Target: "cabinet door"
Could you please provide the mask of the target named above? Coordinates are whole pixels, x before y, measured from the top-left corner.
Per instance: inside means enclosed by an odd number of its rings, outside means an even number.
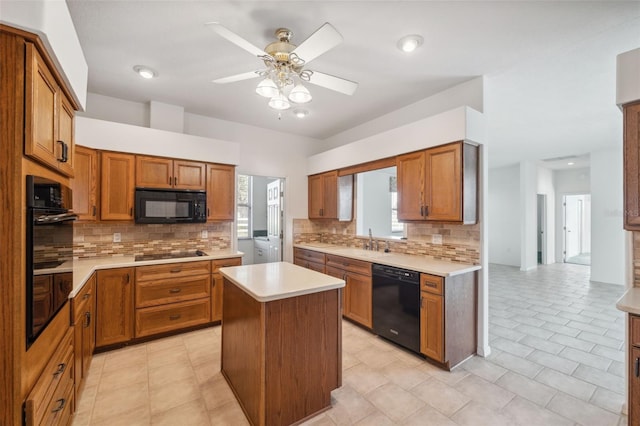
[[[443,296],[436,295],[426,292],[421,292],[421,319],[420,323],[421,335],[420,343],[421,353],[439,362],[444,362],[444,300]]]
[[[309,219],[318,219],[322,218],[323,200],[323,192],[324,188],[322,175],[308,176],[308,215]]]
[[[206,172],[206,168],[204,163],[178,160],[174,160],[173,165],[173,172],[174,176],[173,184],[176,189],[196,190],[205,190],[206,188],[205,182]]]
[[[68,176],[74,176],[75,158],[74,125],[74,118],[75,112],[72,105],[64,94],[59,94],[60,105],[58,109],[58,138],[56,144],[57,153],[58,158],[64,159],[66,161],[58,161],[58,167],[59,171]],[[64,143],[66,151],[66,156],[62,156],[62,149]]]
[[[629,366],[629,378],[628,413],[629,425],[637,425],[640,420],[640,347],[633,347],[630,349]]]
[[[326,219],[338,219],[338,175],[337,171],[334,171],[323,174],[323,207],[322,216]]]
[[[234,209],[235,205],[234,201],[235,189],[235,170],[233,166],[214,164],[207,164],[207,221],[234,221]]]
[[[25,102],[25,154],[58,169],[58,161],[56,157],[57,147],[58,120],[56,113],[58,106],[58,87],[46,64],[33,44],[26,43],[26,74],[25,81],[26,85]]]
[[[134,155],[110,152],[102,152],[101,155],[101,220],[133,220],[133,209],[135,184],[134,180],[135,160]]]
[[[347,307],[349,300],[349,295],[347,289],[348,282],[346,278],[346,271],[334,267],[326,266],[325,271],[326,274],[343,280],[347,283],[342,290],[342,315],[347,316]]]
[[[353,320],[367,327],[372,328],[372,284],[371,277],[348,272],[346,274],[346,289],[347,295],[344,315]]]
[[[171,188],[173,184],[173,160],[164,158],[147,156],[136,155],[135,174],[135,184],[137,187],[150,188]]]
[[[423,204],[424,193],[425,161],[424,152],[421,151],[398,156],[396,160],[397,170],[397,212],[398,220],[422,220],[424,217],[424,202]]]
[[[424,213],[427,220],[444,221],[462,221],[462,215],[462,143],[455,143],[425,150],[425,180]]]
[[[79,220],[97,220],[97,202],[98,180],[98,156],[96,150],[80,146],[75,147],[74,173],[74,177],[71,181],[71,185],[73,192],[73,210],[78,216]]]
[[[211,320],[212,322],[221,321],[222,319],[223,278],[221,274],[217,273],[212,274],[212,289]]]
[[[624,189],[625,211],[625,220],[624,227],[628,230],[640,230],[640,103],[635,104],[624,107]]]
[[[97,272],[96,307],[96,347],[129,341],[133,336],[133,287],[134,268],[118,268],[120,269],[102,270]]]

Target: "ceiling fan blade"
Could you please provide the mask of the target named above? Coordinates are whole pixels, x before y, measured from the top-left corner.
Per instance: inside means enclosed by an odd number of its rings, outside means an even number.
[[[258,71],[252,71],[230,76],[217,79],[212,81],[212,82],[220,84],[224,84],[229,83],[245,80],[257,77],[259,77]]]
[[[307,63],[311,61],[339,44],[344,40],[342,36],[330,23],[325,23],[298,46],[293,51],[296,55]]]
[[[358,83],[352,81],[337,77],[327,74],[315,71],[313,73],[309,80],[310,83],[323,87],[348,95],[353,95],[358,87]]]
[[[268,54],[262,50],[230,30],[223,26],[217,22],[210,22],[205,24],[206,25],[213,29],[216,33],[252,54],[258,57]]]

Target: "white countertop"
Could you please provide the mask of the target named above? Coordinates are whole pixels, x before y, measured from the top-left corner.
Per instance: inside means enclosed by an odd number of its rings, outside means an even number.
[[[68,298],[74,298],[89,278],[91,274],[97,270],[125,267],[155,265],[175,263],[202,261],[221,259],[225,258],[242,257],[244,253],[236,251],[218,251],[206,256],[199,256],[171,259],[165,259],[141,261],[135,261],[133,256],[124,256],[93,258],[69,261],[55,268],[37,270],[37,275],[46,274],[53,274],[73,271],[73,288]]]
[[[372,251],[356,248],[340,246],[322,243],[302,243],[293,245],[296,247],[321,252],[323,253],[347,257],[369,262],[421,272],[439,276],[447,277],[466,273],[482,269],[480,265],[476,265],[438,260],[431,259],[423,256],[411,255],[390,252],[386,253],[383,251]]]
[[[640,315],[640,287],[632,287],[634,288],[629,288],[617,302],[615,307],[619,310],[636,315]]]
[[[286,262],[276,262],[250,265],[220,268],[221,274],[237,285],[259,302],[266,302],[320,292],[345,287],[345,281]]]

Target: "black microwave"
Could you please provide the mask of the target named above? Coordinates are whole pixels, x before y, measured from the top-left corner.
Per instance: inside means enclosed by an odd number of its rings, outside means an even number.
[[[170,190],[136,188],[135,195],[135,222],[149,224],[188,223],[206,223],[206,192],[202,191]]]

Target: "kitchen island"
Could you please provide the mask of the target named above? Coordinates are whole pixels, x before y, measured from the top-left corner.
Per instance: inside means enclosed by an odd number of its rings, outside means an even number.
[[[220,272],[224,276],[223,302],[221,370],[250,422],[255,425],[287,425],[299,422],[331,407],[331,391],[341,386],[341,289],[345,286],[345,281],[284,262],[221,268]]]

